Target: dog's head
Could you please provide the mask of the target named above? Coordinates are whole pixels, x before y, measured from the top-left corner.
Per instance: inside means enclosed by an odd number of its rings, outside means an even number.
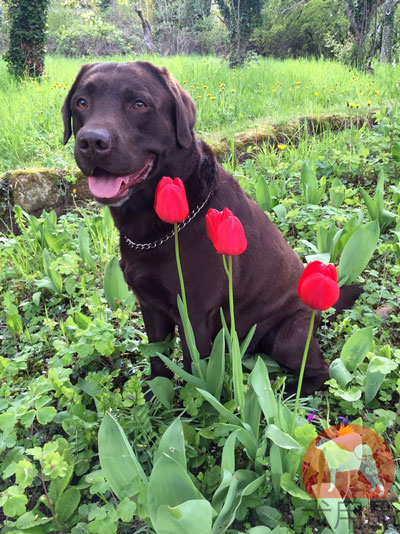
[[[64,124],[64,144],[68,142],[73,130],[75,137],[75,158],[79,167],[89,178],[89,186],[96,199],[101,203],[116,206],[121,205],[146,182],[160,177],[168,171],[164,163],[171,160],[171,154],[187,149],[192,145],[196,111],[195,105],[187,92],[183,90],[165,68],[159,68],[147,62],[130,63],[94,63],[82,67],[67,96],[62,109]]]

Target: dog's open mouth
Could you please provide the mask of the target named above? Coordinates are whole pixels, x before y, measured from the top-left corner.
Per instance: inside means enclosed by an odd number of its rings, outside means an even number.
[[[130,188],[145,180],[149,174],[153,166],[153,160],[151,157],[140,170],[132,174],[118,177],[101,169],[96,168],[93,173],[93,176],[88,177],[88,184],[91,192],[97,199],[117,200],[122,198],[129,194]]]

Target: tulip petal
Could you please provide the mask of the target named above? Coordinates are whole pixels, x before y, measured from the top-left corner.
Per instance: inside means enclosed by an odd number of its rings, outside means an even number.
[[[156,188],[154,208],[160,219],[171,224],[181,222],[187,218],[189,211],[184,184],[180,178],[176,178],[173,180],[169,177],[163,177],[160,181]]]
[[[320,273],[314,273],[304,278],[304,279],[298,292],[300,297],[305,304],[313,309],[323,311],[329,309],[338,300],[340,292],[338,284],[333,280],[331,278]]]

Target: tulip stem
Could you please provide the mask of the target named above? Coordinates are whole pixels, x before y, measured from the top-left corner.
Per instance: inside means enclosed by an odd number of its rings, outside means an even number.
[[[312,310],[312,312],[308,334],[304,351],[299,375],[298,384],[295,402],[292,425],[291,434],[293,436],[296,425],[298,408],[301,390],[304,374],[308,352],[313,330],[316,312],[316,310]]]
[[[232,352],[231,356],[232,362],[232,368],[234,392],[235,399],[239,409],[242,418],[244,415],[244,404],[243,381],[243,376],[241,356],[238,338],[235,326],[234,308],[233,289],[233,280],[232,257],[231,254],[228,258],[229,297],[230,314],[231,324],[231,342]]]
[[[182,270],[181,266],[179,250],[178,233],[177,223],[174,223],[175,248],[176,261],[178,270],[178,274],[180,283],[182,298],[183,305],[185,310],[186,316],[188,316],[188,312],[187,305],[186,296],[183,278]]]
[[[223,263],[226,274],[229,279],[229,272],[228,267],[226,262],[226,258],[225,255],[222,255]]]
[[[179,248],[177,223],[174,223],[175,249],[176,261],[181,290],[181,295],[183,307],[183,312],[185,316],[183,319],[184,323],[183,327],[185,331],[186,341],[188,349],[192,358],[192,360],[198,372],[199,377],[204,381],[204,377],[201,368],[199,358],[199,354],[196,345],[193,331],[190,322],[187,305],[183,276],[180,259]],[[185,329],[185,324],[187,325],[186,330]]]

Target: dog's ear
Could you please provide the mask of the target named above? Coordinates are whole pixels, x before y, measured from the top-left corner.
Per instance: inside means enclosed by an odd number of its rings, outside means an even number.
[[[169,73],[166,69],[162,69],[168,88],[173,95],[175,106],[175,124],[177,139],[181,147],[186,148],[190,147],[193,139],[193,130],[196,119],[196,107],[189,93],[181,87],[178,83]]]
[[[62,109],[62,113],[64,125],[64,133],[63,144],[65,145],[68,141],[72,134],[72,130],[71,119],[72,118],[71,111],[71,99],[82,77],[88,70],[91,67],[96,64],[88,64],[82,66],[71,88],[68,93],[63,105]]]

